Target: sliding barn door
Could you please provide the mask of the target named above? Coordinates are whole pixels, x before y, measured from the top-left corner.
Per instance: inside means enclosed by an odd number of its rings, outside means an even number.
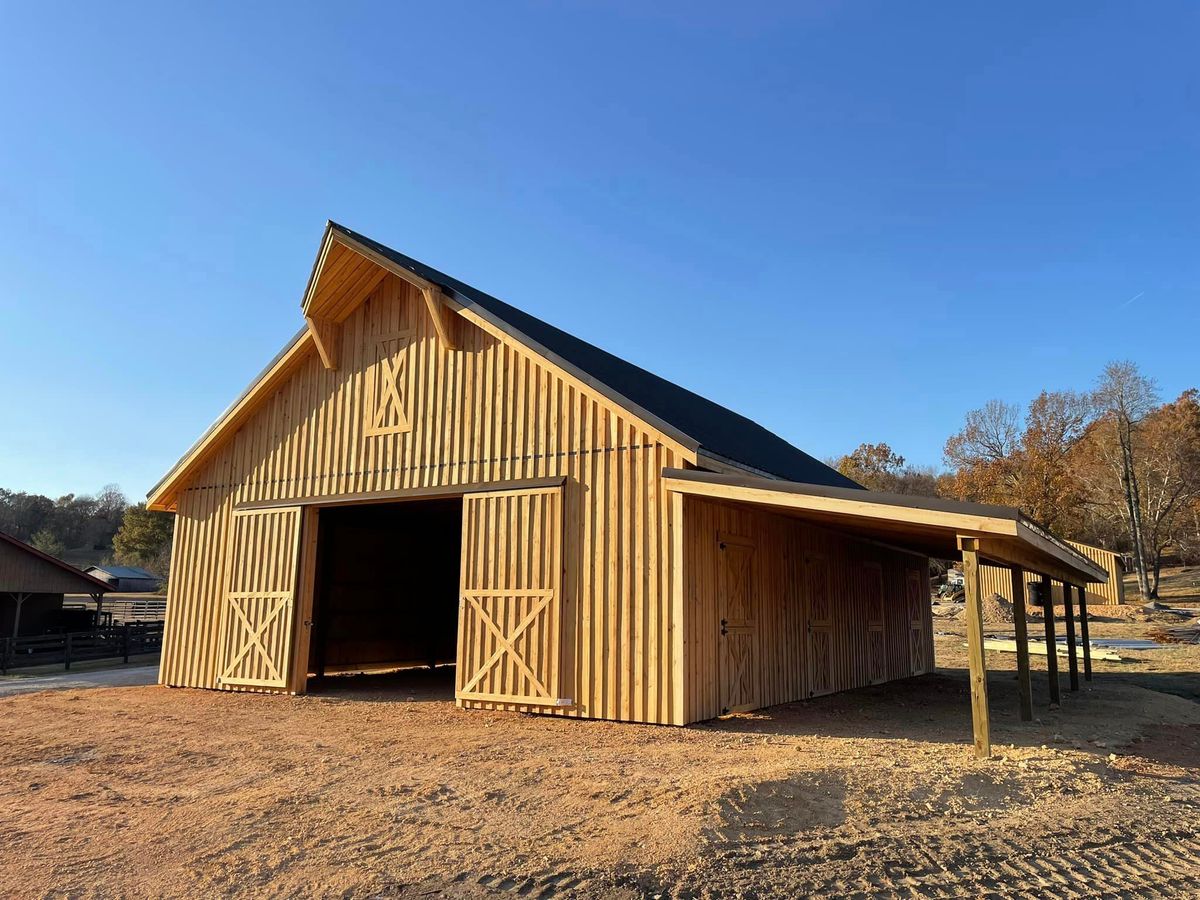
[[[808,696],[818,696],[831,693],[834,688],[833,612],[828,562],[822,557],[806,557],[805,562],[805,612],[807,637],[808,685]]]
[[[227,584],[224,602],[218,685],[283,689],[287,687],[292,647],[294,608],[299,566],[302,511],[298,506],[257,510],[237,510],[232,515]]]
[[[920,570],[910,569],[906,571],[906,595],[909,630],[910,669],[912,675],[923,674],[930,670],[926,660],[924,619],[923,608],[930,603],[928,592],[928,577],[921,574]]]
[[[464,499],[462,559],[456,685],[456,700],[536,706],[569,706],[562,689],[563,615],[562,579],[563,489],[555,487],[468,494]]]

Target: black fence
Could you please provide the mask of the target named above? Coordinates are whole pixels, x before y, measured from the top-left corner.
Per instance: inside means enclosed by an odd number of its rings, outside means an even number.
[[[163,622],[143,622],[56,634],[0,639],[0,673],[6,673],[10,669],[63,663],[69,670],[73,662],[89,660],[122,658],[127,663],[130,656],[159,652],[162,644]]]

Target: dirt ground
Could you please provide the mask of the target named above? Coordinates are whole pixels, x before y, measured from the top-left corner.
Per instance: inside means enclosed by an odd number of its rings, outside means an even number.
[[[150,686],[40,692],[0,699],[0,818],[5,824],[0,893],[11,897],[380,896],[469,898],[493,896],[638,896],[1192,897],[1200,891],[1200,646],[1122,652],[1130,662],[1097,662],[1094,680],[1071,694],[1064,671],[1062,708],[1049,709],[1044,661],[1035,658],[1035,723],[1019,723],[1012,654],[988,654],[995,759],[977,762],[972,756],[962,622],[937,619],[937,674],[681,729],[455,710],[446,672],[347,679],[325,694],[297,698],[181,690]],[[1142,637],[1149,623],[1094,621],[1092,636]]]

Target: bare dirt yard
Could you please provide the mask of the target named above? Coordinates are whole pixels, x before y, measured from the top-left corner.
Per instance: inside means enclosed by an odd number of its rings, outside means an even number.
[[[1035,723],[1019,723],[1012,654],[988,653],[995,759],[972,758],[962,622],[938,617],[937,674],[686,728],[652,727],[455,710],[445,672],[348,679],[323,694],[297,698],[182,690],[149,686],[50,691],[0,698],[0,818],[4,823],[0,893],[13,897],[398,896],[402,897],[621,896],[1194,897],[1200,887],[1200,646],[1122,652],[1130,661],[1097,663],[1094,681],[1070,694],[1064,673],[1062,709],[1049,709],[1044,661],[1035,658]],[[1122,617],[1093,623],[1092,636],[1141,637],[1153,624]]]

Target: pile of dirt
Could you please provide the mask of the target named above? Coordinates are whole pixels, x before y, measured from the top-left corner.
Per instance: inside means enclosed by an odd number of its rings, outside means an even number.
[[[998,594],[993,593],[982,600],[982,616],[984,624],[992,625],[1014,623],[1013,607],[1011,603]],[[961,611],[957,613],[956,618],[965,619],[967,614],[965,604]]]

